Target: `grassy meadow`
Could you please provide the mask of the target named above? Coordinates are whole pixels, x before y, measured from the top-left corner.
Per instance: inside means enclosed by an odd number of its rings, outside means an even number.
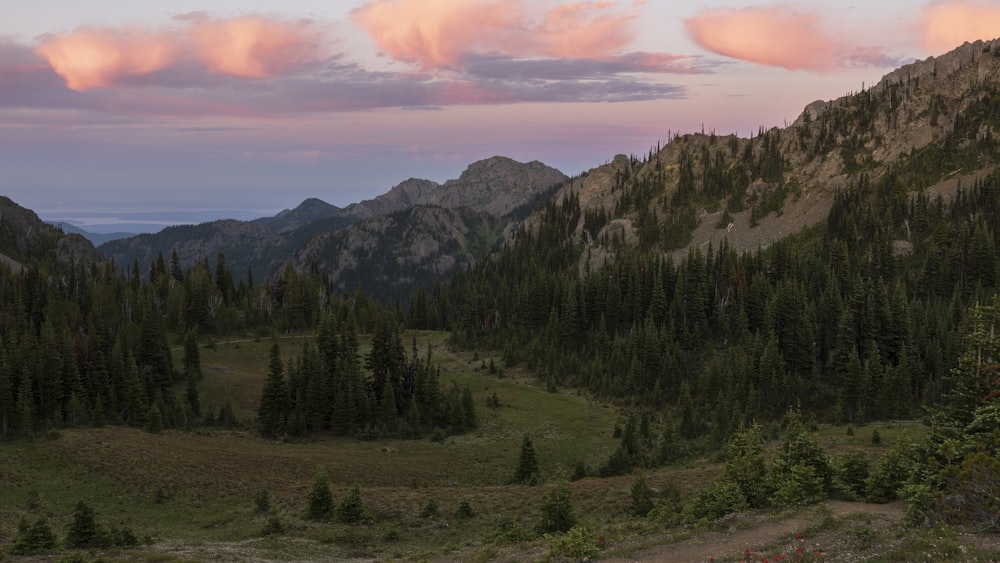
[[[502,378],[488,373],[489,354],[449,351],[446,333],[411,333],[422,357],[431,345],[434,362],[442,367],[442,385],[471,386],[480,423],[475,431],[436,442],[427,439],[365,441],[320,436],[297,442],[266,441],[252,432],[209,429],[155,433],[120,427],[67,429],[26,441],[0,444],[0,560],[12,544],[19,519],[45,516],[58,536],[64,536],[78,500],[93,506],[101,525],[130,528],[148,544],[99,554],[111,560],[180,561],[307,560],[519,560],[545,557],[548,539],[513,544],[497,540],[498,520],[507,516],[528,531],[534,527],[547,486],[509,486],[524,435],[530,433],[547,482],[569,474],[578,460],[595,469],[618,445],[611,433],[620,414],[614,407],[566,388],[552,394],[519,369],[506,369]],[[266,371],[270,339],[212,342],[201,349],[203,408],[217,410],[228,400],[241,421],[252,421]],[[571,483],[573,506],[581,523],[603,538],[607,555],[624,554],[672,537],[653,523],[629,516],[631,477],[584,479]],[[328,475],[336,503],[355,485],[359,486],[371,518],[361,525],[309,522],[303,518],[309,487],[320,472]],[[923,430],[916,422],[857,427],[849,437],[843,427],[821,427],[814,437],[833,455],[862,447],[874,457],[897,440],[918,438]],[[670,480],[685,493],[710,482],[720,472],[720,464],[705,460],[645,474],[648,484],[658,488]],[[269,517],[256,511],[254,498],[267,490],[272,514],[285,530],[268,536],[263,532]],[[301,350],[302,338],[281,339],[282,359],[289,360]],[[475,515],[461,519],[456,513],[460,502],[467,501]],[[486,408],[486,401],[495,392],[502,407]],[[871,446],[871,432],[878,428],[883,445]]]

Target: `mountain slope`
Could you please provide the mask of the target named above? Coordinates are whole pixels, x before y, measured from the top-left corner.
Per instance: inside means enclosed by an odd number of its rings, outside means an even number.
[[[491,214],[466,208],[452,209],[420,205],[394,213],[362,221],[347,228],[317,236],[295,254],[293,262],[298,270],[315,268],[324,273],[330,285],[342,294],[361,287],[367,296],[383,300],[408,297],[408,291],[403,289],[426,285],[471,265],[488,251],[501,235],[504,222]]]
[[[159,254],[168,257],[176,249],[181,267],[189,267],[196,260],[207,256],[213,264],[218,254],[224,253],[229,270],[242,277],[250,267],[258,279],[277,274],[288,260],[304,267],[319,263],[334,280],[351,280],[351,290],[357,283],[407,295],[409,283],[452,271],[453,267],[473,262],[499,235],[492,222],[497,218],[530,205],[567,179],[562,173],[538,162],[522,163],[503,157],[494,157],[470,165],[458,178],[441,184],[428,180],[411,179],[401,183],[382,196],[341,209],[315,198],[307,199],[294,209],[282,211],[275,216],[247,222],[225,220],[190,226],[179,226],[102,245],[99,249],[119,264],[129,266],[137,259],[141,273],[145,273]],[[376,266],[337,259],[346,251],[337,244],[356,245],[373,237],[379,241],[379,252],[395,253],[376,271],[388,271],[388,263],[409,264],[412,275],[392,276],[388,286],[384,275],[371,271],[382,281],[377,284],[349,270]],[[391,221],[374,220],[382,216],[412,209],[417,205],[456,210],[464,207],[470,212],[438,212],[438,220],[425,221],[426,211],[414,214],[403,213]],[[468,229],[475,231],[485,223],[492,223],[484,231],[497,234],[488,241],[467,244],[463,237]],[[372,221],[343,236],[333,238],[328,234],[352,228],[358,221]],[[432,260],[426,252],[444,252]],[[315,237],[322,237],[321,242],[309,243]],[[402,223],[416,221],[410,228]]]
[[[77,234],[66,234],[59,229],[42,221],[34,212],[22,207],[5,196],[0,196],[0,260],[13,271],[19,271],[24,266],[29,266],[33,264],[66,265],[72,260],[95,261],[101,260],[101,256],[89,241]]]
[[[90,241],[96,246],[115,240],[137,236],[137,233],[131,232],[97,233],[91,232],[66,222],[56,222],[52,224],[57,227],[67,234],[78,234]]]
[[[701,247],[711,242],[717,247],[724,239],[734,250],[756,250],[826,218],[836,193],[864,177],[871,181],[896,173],[908,189],[948,194],[961,183],[967,185],[995,167],[1000,151],[995,140],[1000,121],[1000,41],[968,43],[947,54],[908,65],[890,73],[871,88],[830,101],[811,102],[791,126],[762,131],[750,139],[703,133],[679,136],[642,158],[621,156],[567,185],[557,196],[557,201],[576,193],[583,211],[575,230],[578,240],[593,240],[598,247],[590,253],[601,260],[607,259],[608,242],[616,237],[631,244],[682,254],[688,245]]]
[[[419,205],[428,205],[453,209],[463,207],[485,212],[500,217],[529,202],[542,192],[567,180],[564,174],[537,161],[522,164],[507,157],[495,156],[469,165],[459,178],[446,181],[443,185],[429,180],[410,179],[399,184],[384,195],[349,206],[344,210],[350,215],[363,218],[384,215]]]

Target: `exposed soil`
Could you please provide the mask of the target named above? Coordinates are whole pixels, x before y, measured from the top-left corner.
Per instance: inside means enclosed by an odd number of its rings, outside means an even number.
[[[852,532],[831,526],[829,531],[822,525],[826,519],[858,518],[858,522],[868,531],[882,530],[898,524],[903,515],[904,505],[900,502],[885,505],[836,501],[829,501],[820,506],[804,510],[787,519],[764,516],[734,516],[728,518],[729,529],[706,532],[681,542],[638,550],[634,555],[627,558],[612,558],[605,561],[619,563],[642,561],[698,562],[733,560],[745,557],[747,549],[758,558],[779,555],[793,558],[800,544],[806,553],[822,552],[824,561],[863,561],[863,555],[853,544]],[[797,534],[803,536],[801,541],[796,539]]]

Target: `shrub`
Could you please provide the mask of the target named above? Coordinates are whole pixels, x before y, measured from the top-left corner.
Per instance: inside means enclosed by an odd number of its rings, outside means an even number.
[[[75,507],[73,515],[73,521],[66,536],[66,546],[73,548],[81,548],[100,547],[106,544],[106,539],[101,529],[97,524],[94,511],[91,507],[80,500]]]
[[[257,492],[254,498],[254,505],[257,513],[265,514],[270,511],[270,501],[269,494],[267,490],[262,489]]]
[[[684,509],[684,520],[689,523],[694,523],[704,519],[714,521],[730,513],[746,511],[751,507],[739,487],[733,481],[722,480],[710,486],[696,491]]]
[[[546,495],[541,507],[541,515],[535,530],[540,534],[560,532],[566,532],[577,524],[571,501],[571,491],[566,483],[562,482],[552,487]]]
[[[631,506],[632,512],[638,516],[643,517],[647,516],[653,507],[652,491],[648,486],[644,478],[640,477],[634,481],[631,487],[631,498],[632,502]]]
[[[876,428],[872,433],[871,440],[871,444],[874,446],[878,446],[882,444],[882,440],[879,432]]]
[[[468,500],[463,499],[459,504],[456,513],[456,517],[463,519],[471,519],[476,515],[474,510]]]
[[[119,528],[112,526],[109,530],[107,535],[110,545],[118,547],[132,547],[140,544],[139,540],[134,531],[129,528]]]
[[[865,497],[868,502],[883,503],[891,502],[899,498],[899,490],[911,481],[922,465],[919,459],[919,452],[916,447],[908,443],[902,443],[890,448],[877,464],[875,468],[866,481],[866,492]]]
[[[784,475],[782,479],[778,482],[772,497],[772,504],[779,507],[794,506],[802,506],[820,502],[826,498],[826,493],[823,481],[812,466],[803,463],[799,463],[792,466]]]
[[[263,536],[280,535],[285,534],[285,526],[277,515],[270,515],[259,533]]]
[[[17,526],[18,534],[10,553],[18,555],[34,555],[47,553],[53,551],[57,545],[57,540],[45,517],[39,517],[33,524],[29,524],[26,518],[22,517]]]
[[[938,500],[936,512],[948,523],[959,525],[978,532],[1000,532],[1000,461],[985,452],[978,452],[966,458],[958,467],[952,466],[941,472],[947,494]]]
[[[551,560],[560,557],[564,557],[576,562],[589,561],[596,557],[600,554],[600,549],[595,539],[586,527],[574,526],[562,537],[553,541],[546,559]]]
[[[429,518],[433,516],[439,516],[439,511],[437,501],[430,499],[423,505],[419,514],[420,518]]]
[[[859,499],[864,497],[866,489],[866,482],[870,473],[870,463],[867,457],[863,452],[855,450],[844,454],[838,461],[838,476],[844,490],[852,499]]]
[[[502,542],[517,543],[525,541],[529,539],[528,535],[524,530],[519,523],[509,516],[503,515],[498,519],[496,528],[495,537],[497,542]]]
[[[328,521],[333,516],[334,504],[332,493],[329,486],[328,478],[324,473],[317,476],[308,495],[307,502],[306,519],[314,521]]]
[[[351,487],[348,493],[336,508],[336,520],[342,523],[352,524],[357,523],[364,519],[366,515],[366,510],[362,501],[359,487],[355,485]]]
[[[763,456],[764,444],[760,426],[755,426],[742,432],[737,433],[726,446],[726,462],[721,479],[734,485],[744,503],[754,507],[763,506],[767,501],[768,492],[767,487],[767,468]]]

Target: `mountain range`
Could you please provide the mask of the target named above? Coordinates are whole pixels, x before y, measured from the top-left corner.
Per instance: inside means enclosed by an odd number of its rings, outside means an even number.
[[[871,87],[833,100],[812,102],[789,127],[764,129],[749,138],[702,133],[677,136],[641,155],[622,155],[573,179],[539,162],[521,163],[500,156],[473,163],[456,179],[440,183],[410,178],[380,196],[341,208],[313,198],[271,217],[248,221],[224,220],[172,228],[101,244],[98,250],[124,268],[136,264],[144,274],[159,254],[168,257],[175,251],[182,267],[223,254],[230,270],[238,276],[251,272],[258,280],[273,276],[289,263],[300,269],[317,268],[339,290],[350,291],[360,286],[385,296],[405,294],[408,287],[447,275],[482,258],[519,227],[537,228],[539,215],[531,212],[548,201],[577,200],[582,213],[571,228],[577,240],[587,243],[589,267],[612,260],[620,247],[643,247],[677,255],[689,247],[725,243],[739,251],[758,249],[826,219],[837,192],[859,177],[875,179],[894,173],[911,188],[946,194],[992,170],[997,159],[993,132],[1000,124],[1000,99],[997,78],[1000,67],[1000,45],[997,41],[965,43],[948,54],[900,67]],[[23,234],[12,246],[24,250]]]

